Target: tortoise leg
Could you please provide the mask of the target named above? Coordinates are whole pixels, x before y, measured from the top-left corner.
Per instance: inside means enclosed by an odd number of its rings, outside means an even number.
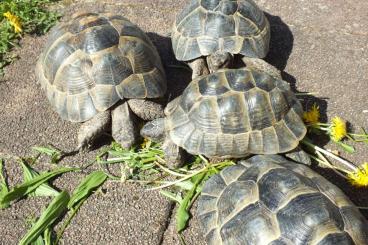
[[[158,103],[149,100],[141,99],[129,99],[128,102],[130,108],[137,116],[146,121],[151,121],[155,119],[164,117],[164,109],[162,105]]]
[[[297,148],[285,154],[286,157],[291,159],[297,162],[310,166],[311,164],[311,159],[307,153],[298,146]]]
[[[261,59],[257,58],[243,57],[242,59],[244,63],[245,63],[247,67],[252,68],[259,71],[265,72],[277,79],[281,79],[282,81],[281,73],[278,69],[265,61]]]
[[[164,142],[162,146],[162,148],[165,154],[165,158],[168,166],[171,168],[178,168],[182,166],[185,162],[186,154],[185,150],[175,144],[167,137]]]
[[[136,143],[139,136],[137,125],[137,119],[133,112],[131,111],[127,102],[125,102],[115,107],[112,111],[112,135],[115,141],[119,143],[125,148],[129,148]]]
[[[110,110],[106,110],[106,111],[98,113],[97,115],[88,121],[84,122],[80,128],[78,134],[78,146],[77,150],[80,150],[84,148],[88,148],[96,138],[106,131],[110,125],[111,121],[111,114]]]
[[[192,78],[193,80],[198,77],[204,75],[208,75],[209,73],[209,71],[206,62],[205,58],[201,57],[202,58],[198,58],[188,63],[193,72],[192,74]]]

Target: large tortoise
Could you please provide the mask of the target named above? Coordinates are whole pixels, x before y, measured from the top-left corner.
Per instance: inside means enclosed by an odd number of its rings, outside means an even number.
[[[226,168],[216,175],[212,177],[204,184],[197,208],[197,215],[208,245],[320,245],[368,245],[368,223],[359,211],[343,192],[324,178],[307,167],[287,160],[279,155],[258,155],[246,160],[242,160],[239,164]]]
[[[37,63],[36,72],[39,82],[46,91],[47,97],[53,108],[63,119],[75,122],[86,122],[81,126],[78,136],[78,148],[84,147],[91,143],[102,131],[107,130],[112,120],[112,137],[125,147],[130,147],[135,141],[139,133],[136,127],[136,115],[145,120],[150,120],[163,115],[163,108],[160,104],[148,99],[162,97],[166,91],[166,84],[165,73],[158,52],[146,34],[138,27],[122,16],[105,13],[78,13],[68,21],[60,24],[53,28],[46,46]]]
[[[253,154],[273,154],[289,152],[298,147],[299,142],[305,135],[307,131],[301,117],[303,112],[302,107],[287,83],[264,72],[247,68],[238,69],[225,69],[193,80],[184,91],[182,95],[170,102],[165,109],[166,118],[160,118],[147,123],[141,130],[141,135],[154,141],[164,141],[163,148],[166,154],[167,161],[172,165],[179,165],[183,159],[183,148],[192,155],[202,154],[210,158],[241,158]],[[296,156],[303,151],[297,151]],[[304,154],[299,154],[302,158]],[[306,158],[303,162],[308,162]]]
[[[265,67],[273,73],[278,74],[277,69],[262,60],[267,54],[269,50],[270,34],[270,25],[264,14],[254,2],[253,0],[191,0],[177,17],[173,26],[172,35],[172,45],[174,53],[177,59],[181,61],[186,61],[193,70],[193,79],[200,75],[204,75],[222,68],[228,67],[231,63],[234,55],[241,55],[246,66]]]

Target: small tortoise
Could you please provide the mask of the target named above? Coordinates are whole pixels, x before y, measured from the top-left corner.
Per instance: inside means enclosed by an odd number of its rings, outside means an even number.
[[[205,184],[198,202],[197,215],[208,245],[211,245],[329,245],[368,245],[368,223],[351,201],[334,185],[308,167],[289,161],[279,155],[259,155],[246,160],[242,160],[239,164],[226,168],[216,175],[210,178]]]
[[[172,44],[174,53],[177,59],[181,61],[186,61],[193,70],[193,79],[201,75],[204,75],[222,68],[228,67],[231,63],[234,55],[238,54],[243,56],[243,62],[248,66],[267,68],[270,73],[279,74],[278,70],[261,59],[265,57],[269,51],[270,33],[270,25],[265,15],[252,0],[192,0],[182,11],[177,17],[173,26],[172,35]]]
[[[112,121],[112,137],[125,147],[130,147],[135,141],[139,133],[136,127],[136,116],[145,120],[150,120],[163,115],[163,106],[147,98],[161,98],[166,92],[166,78],[158,52],[146,34],[138,27],[122,16],[98,13],[84,13],[75,15],[70,21],[58,25],[52,30],[47,44],[37,63],[36,72],[39,82],[46,91],[47,97],[53,108],[63,119],[75,122],[85,122],[80,128],[78,136],[78,149],[87,146],[102,132],[107,129]]]
[[[196,155],[201,154],[211,158],[239,158],[254,154],[274,154],[288,152],[296,148],[305,135],[307,130],[301,118],[303,111],[301,105],[285,81],[275,78],[267,73],[261,72],[247,68],[239,69],[225,69],[193,80],[184,91],[182,95],[170,102],[165,109],[166,118],[160,118],[147,123],[141,130],[141,135],[154,141],[164,141],[163,148],[166,154],[167,161],[172,165],[179,165],[182,160],[182,147],[191,154]],[[302,161],[307,163],[308,159]]]

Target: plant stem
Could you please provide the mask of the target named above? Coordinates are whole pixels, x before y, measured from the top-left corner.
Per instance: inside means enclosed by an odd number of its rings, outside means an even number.
[[[183,177],[187,176],[185,174],[181,174],[171,170],[163,166],[157,161],[154,162],[154,163],[165,172],[169,173],[170,174],[176,176]]]
[[[357,169],[357,167],[353,164],[344,159],[343,159],[328,151],[313,144],[306,141],[307,140],[302,140],[302,143],[312,148],[316,151],[318,151],[340,162],[355,172]]]
[[[216,167],[221,165],[225,163],[222,163],[224,162],[216,164],[210,166],[207,166],[197,171],[190,174],[185,177],[175,181],[169,183],[161,186],[151,188],[148,190],[154,190],[161,189],[174,185],[190,178],[207,170],[208,168],[209,167]]]

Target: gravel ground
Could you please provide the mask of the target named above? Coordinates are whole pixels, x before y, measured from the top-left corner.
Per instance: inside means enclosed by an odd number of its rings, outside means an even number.
[[[272,27],[271,50],[267,60],[283,71],[283,76],[297,91],[317,93],[316,97],[310,96],[305,99],[305,105],[310,106],[316,100],[319,104],[325,119],[338,115],[348,120],[354,130],[361,126],[368,128],[368,105],[366,101],[368,94],[368,14],[368,2],[352,0],[311,0],[307,1],[279,0],[272,1],[258,0],[257,3],[266,11]],[[172,204],[163,198],[156,192],[149,192],[137,185],[114,183],[107,183],[103,186],[104,194],[95,194],[87,201],[66,231],[63,244],[179,244],[175,231],[174,220],[170,220]],[[29,155],[31,146],[51,143],[65,150],[72,149],[76,144],[76,134],[78,125],[60,120],[57,114],[50,109],[48,102],[35,79],[33,67],[47,37],[26,36],[16,51],[20,58],[6,69],[5,80],[0,82],[1,95],[0,100],[0,154]],[[167,71],[169,86],[169,98],[173,98],[183,90],[190,79],[190,74],[184,70],[173,68],[169,65],[176,64],[170,46],[169,34],[175,15],[187,1],[181,0],[144,0],[140,1],[126,0],[71,1],[64,0],[63,5],[56,6],[63,11],[66,19],[74,12],[79,10],[88,11],[104,10],[122,14],[148,32],[158,48]],[[15,244],[26,231],[28,220],[37,216],[50,200],[46,198],[33,198],[17,202],[10,209],[0,210],[0,244]],[[331,172],[319,168],[320,173],[336,184],[359,206],[368,206],[368,191],[353,189]],[[86,173],[65,174],[53,183],[57,188],[72,190]],[[203,244],[203,238],[194,217],[184,234],[188,244]],[[11,186],[20,182],[22,174],[16,162],[8,161],[5,166]],[[96,150],[64,159],[62,165],[80,165],[92,159],[97,154]],[[344,156],[358,164],[368,160],[368,148],[357,144],[357,154]],[[318,140],[325,148],[336,149],[335,145],[329,144],[323,138]],[[41,170],[50,167],[43,161],[35,167]]]

